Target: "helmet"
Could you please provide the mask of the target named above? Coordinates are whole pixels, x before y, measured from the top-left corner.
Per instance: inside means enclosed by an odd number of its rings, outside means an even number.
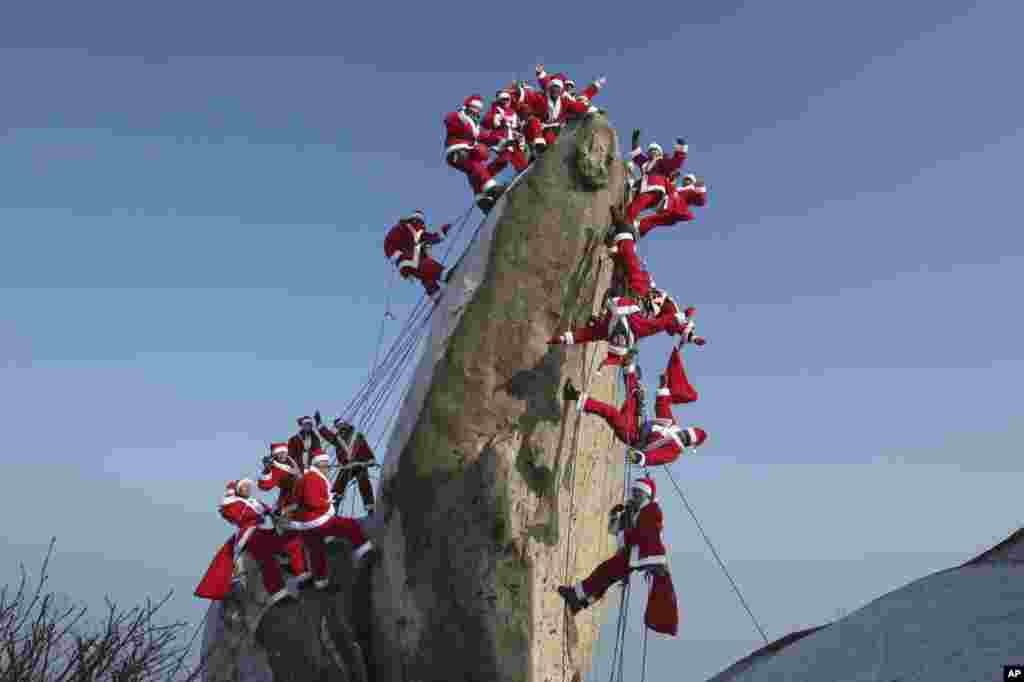
[[[663,155],[663,150],[661,146],[656,143],[652,143],[648,145],[647,150],[649,154]]]
[[[496,98],[498,101],[505,100],[511,100],[511,93],[506,90],[499,90],[496,94]]]
[[[565,79],[565,89],[571,92],[576,89],[576,82],[571,79]]]

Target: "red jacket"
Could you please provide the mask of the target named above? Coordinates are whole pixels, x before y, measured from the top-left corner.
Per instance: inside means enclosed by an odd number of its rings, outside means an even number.
[[[274,510],[286,513],[290,511],[294,503],[293,496],[301,474],[296,468],[285,462],[273,461],[268,470],[267,469],[256,483],[260,490],[269,491],[276,488],[280,490]]]
[[[254,531],[261,526],[265,515],[271,511],[266,505],[257,499],[234,496],[225,496],[220,503],[219,509],[221,517],[238,528],[234,537],[234,553],[236,557],[243,551],[246,544]]]
[[[524,101],[530,112],[539,119],[543,128],[556,127],[560,126],[571,117],[585,114],[592,108],[589,104],[579,101],[564,93],[557,99],[553,99],[544,92],[536,91],[526,91]]]
[[[706,206],[707,187],[698,187],[691,185],[684,188],[678,187],[670,181],[667,186],[668,190],[666,199],[669,211],[675,214],[677,218],[683,221],[689,221],[695,217],[689,206]]]
[[[468,151],[480,143],[490,146],[496,144],[501,140],[501,136],[494,131],[482,130],[479,124],[462,111],[448,113],[444,120],[446,130],[445,153],[446,157],[453,152],[461,150]]]
[[[397,265],[401,260],[414,258],[416,247],[420,244],[436,244],[441,242],[444,238],[441,234],[427,231],[425,227],[415,223],[401,221],[391,228],[385,237],[384,250],[386,257]]]
[[[667,566],[666,550],[662,542],[661,533],[664,525],[662,512],[655,498],[642,505],[629,521],[628,527],[618,530],[617,537],[619,546],[627,552],[630,568],[643,568],[651,566]]]
[[[502,107],[494,103],[483,119],[483,126],[486,130],[498,133],[503,140],[510,140],[515,138],[514,133],[519,132],[523,126],[523,121],[514,106]]]
[[[595,96],[599,93],[601,86],[594,82],[589,85],[576,95],[568,95],[576,99],[586,98],[587,104]],[[549,82],[552,76],[546,72],[542,72],[537,75],[538,82],[542,90],[546,91]],[[563,84],[566,79],[563,74],[557,74],[563,78]]]
[[[309,453],[314,450],[322,449],[319,437],[315,432],[311,432],[306,439],[300,432],[291,436],[288,441],[288,455],[293,461],[296,468],[300,471],[304,470],[308,466],[310,457]]]
[[[338,463],[347,464],[354,461],[365,462],[371,462],[375,461],[374,453],[366,441],[364,434],[360,433],[355,434],[353,443],[343,441],[337,433],[325,426],[320,426],[319,433],[324,440],[335,447]]]
[[[651,159],[638,147],[633,150],[630,155],[631,160],[639,169],[641,173],[641,182],[638,194],[654,191],[665,194],[669,191],[668,187],[670,183],[668,177],[674,173],[679,171],[687,157],[686,147],[676,145],[672,157],[665,156],[655,159]]]
[[[292,530],[304,531],[316,528],[327,522],[335,513],[330,494],[330,480],[314,466],[305,471],[301,480],[296,498],[298,507],[293,515]]]

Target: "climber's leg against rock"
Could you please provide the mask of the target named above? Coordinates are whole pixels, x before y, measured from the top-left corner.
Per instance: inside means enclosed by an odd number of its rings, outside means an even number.
[[[625,219],[627,224],[637,226],[639,214],[644,211],[655,206],[663,197],[662,193],[655,191],[649,191],[637,195],[630,203],[626,211]]]
[[[547,343],[551,345],[569,345],[582,344],[602,340],[607,340],[610,317],[604,316],[603,318],[585,326],[572,330],[551,338]]]
[[[643,237],[656,227],[661,226],[670,226],[679,221],[677,217],[672,211],[658,211],[658,212],[640,219],[639,224],[639,235]]]
[[[584,600],[590,603],[601,599],[608,588],[616,582],[626,577],[630,569],[627,555],[625,550],[621,550],[614,555],[597,566],[587,578],[576,584],[577,596],[582,595]]]
[[[632,234],[626,233],[620,233],[614,238],[615,242],[614,251],[617,262],[621,264],[625,272],[627,285],[634,295],[641,297],[647,297],[651,288],[651,278],[649,273],[643,270],[636,252],[636,245]]]
[[[688,380],[681,358],[681,354],[678,348],[674,348],[670,356],[668,366],[662,378],[662,389],[659,389],[659,397],[663,390],[667,390],[673,404],[684,404],[696,401],[698,397],[698,393]]]

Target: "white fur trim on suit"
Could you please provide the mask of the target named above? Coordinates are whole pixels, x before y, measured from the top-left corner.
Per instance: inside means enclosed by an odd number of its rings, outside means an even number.
[[[453,152],[461,150],[468,150],[472,148],[473,144],[466,142],[458,142],[449,146],[445,150],[445,157],[449,156]]]
[[[667,388],[659,388],[657,391],[657,396],[669,396],[671,395],[671,391]]]
[[[495,186],[497,184],[496,179],[492,178],[486,182],[482,188],[483,192],[486,192]]]
[[[566,345],[574,345],[575,341],[574,340],[574,335],[572,331],[566,331],[562,336],[563,343]]]
[[[625,356],[628,352],[628,347],[617,346],[609,344],[608,349],[608,353],[619,356]]]
[[[326,588],[330,581],[326,578],[321,579],[314,580],[314,585],[315,589],[321,590]]]
[[[618,243],[617,242],[625,240],[636,241],[632,233],[627,232],[625,233],[620,233],[614,237],[614,242]]]
[[[368,540],[353,551],[353,559],[358,560],[362,558],[365,554],[373,549],[373,542]]]
[[[271,454],[274,455],[283,454],[287,454],[288,449],[286,444],[279,444],[271,449]]]
[[[576,408],[578,414],[582,414],[586,403],[588,399],[588,393],[585,392],[580,394],[579,398],[577,400],[577,404]]]
[[[694,428],[690,427],[685,430],[689,440],[691,447],[696,447],[697,441],[697,434]]]
[[[274,461],[270,464],[273,467],[281,470],[292,475],[297,475],[299,474],[298,470],[284,462]]]
[[[324,463],[324,464],[329,463],[330,459],[327,454],[322,453],[317,455],[312,458],[311,463],[313,465]]]
[[[631,554],[630,567],[636,569],[651,566],[660,566],[667,565],[667,558],[663,555],[657,555],[641,559],[639,558],[633,559]],[[636,552],[637,547],[634,547],[634,552]]]
[[[631,489],[636,489],[640,490],[646,494],[650,498],[654,498],[654,492],[649,483],[645,481],[641,480],[637,480],[632,484]]]
[[[312,530],[319,527],[328,522],[335,514],[333,503],[328,511],[322,515],[310,521],[291,521],[288,525],[289,530],[302,531]]]

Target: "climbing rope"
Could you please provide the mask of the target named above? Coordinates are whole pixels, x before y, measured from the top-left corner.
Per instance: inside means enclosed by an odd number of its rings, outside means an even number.
[[[666,466],[664,469],[686,508],[690,514],[717,562],[732,586],[740,601],[750,617],[755,627],[767,644],[769,641],[764,631],[743,596],[707,534],[705,532],[696,515],[679,486],[675,480],[670,469]]]

